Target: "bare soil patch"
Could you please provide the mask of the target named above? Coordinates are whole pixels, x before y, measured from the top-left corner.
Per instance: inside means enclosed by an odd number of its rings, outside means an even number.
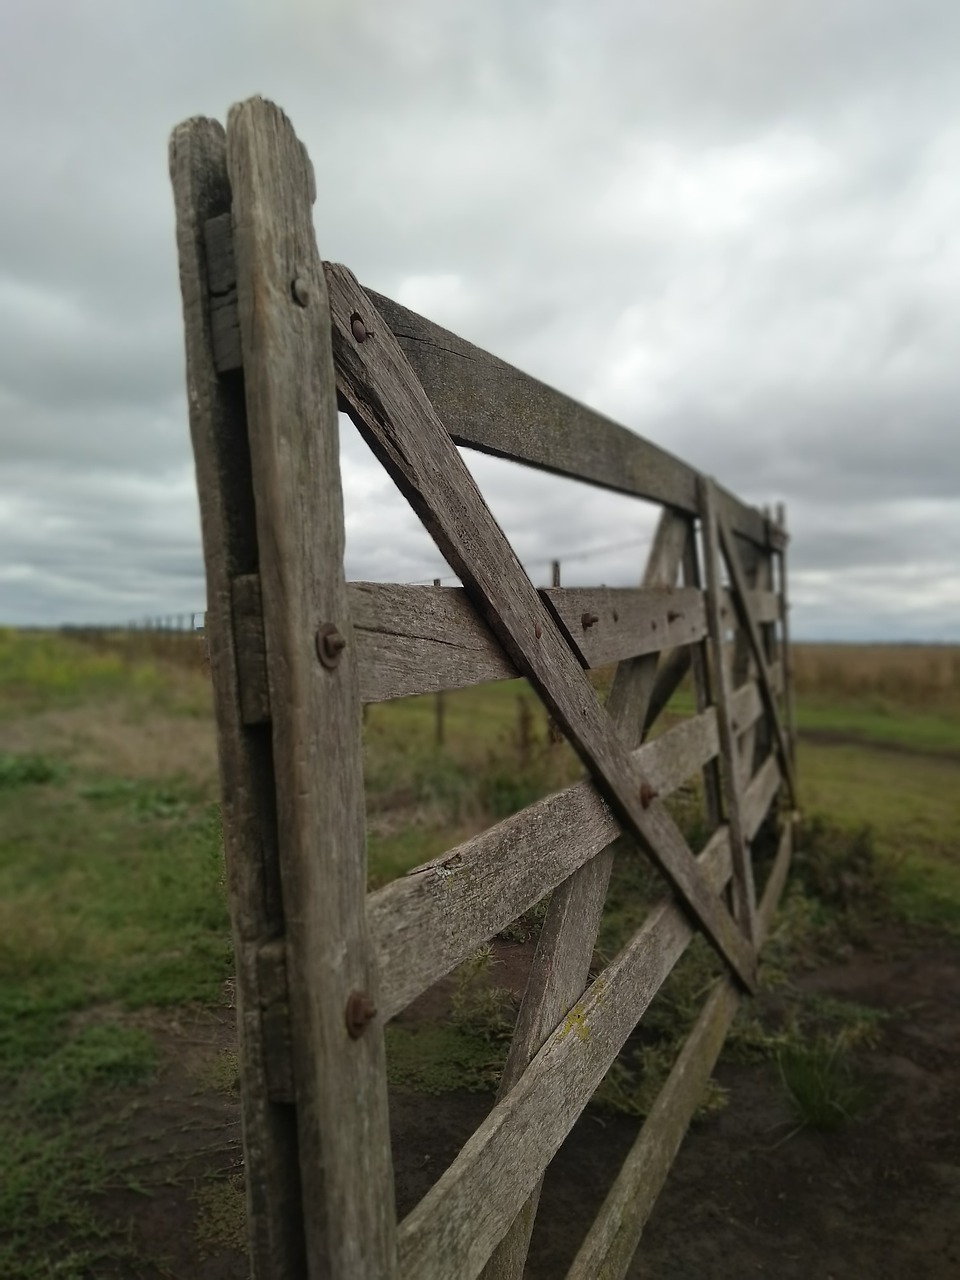
[[[692,1126],[628,1275],[649,1280],[674,1280],[699,1275],[721,1280],[763,1275],[787,1278],[954,1280],[960,1264],[960,946],[929,936],[896,931],[855,952],[848,963],[812,971],[800,981],[811,991],[886,1011],[877,1048],[858,1053],[858,1065],[870,1084],[872,1101],[866,1112],[836,1132],[798,1131],[773,1064],[721,1063],[717,1075],[730,1094],[726,1109]],[[162,1047],[163,1065],[151,1087],[119,1100],[114,1135],[142,1190],[119,1189],[102,1200],[104,1218],[125,1221],[142,1256],[157,1261],[139,1270],[141,1276],[191,1276],[201,1280],[240,1280],[247,1275],[242,1251],[217,1240],[204,1190],[219,1186],[228,1205],[241,1167],[238,1100],[224,1065],[234,1044],[232,1010],[148,1015]],[[564,1274],[636,1133],[640,1122],[587,1110],[549,1169],[534,1237],[529,1280],[551,1280]],[[399,1211],[407,1213],[445,1169],[492,1105],[491,1095],[456,1092],[426,1097],[393,1090],[391,1110]],[[503,945],[493,978],[500,985],[520,990],[531,946]],[[453,989],[447,979],[403,1015],[406,1020],[443,1017]]]

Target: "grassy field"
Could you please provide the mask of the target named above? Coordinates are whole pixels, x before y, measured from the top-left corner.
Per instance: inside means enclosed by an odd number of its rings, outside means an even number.
[[[158,1063],[157,1011],[221,1006],[232,968],[218,820],[215,742],[209,688],[198,643],[187,637],[85,643],[73,637],[0,630],[0,1275],[32,1278],[135,1273],[135,1248],[106,1229],[98,1204],[112,1187],[135,1193],[140,1173],[116,1154],[112,1101],[148,1083]],[[804,875],[809,884],[841,882],[829,869],[830,849],[867,899],[881,874],[887,910],[916,926],[960,935],[960,667],[956,650],[835,650],[817,660],[804,648],[797,652],[798,722],[817,735],[801,741],[799,763],[804,809],[823,816]],[[428,697],[372,707],[365,718],[370,885],[377,886],[580,774],[567,746],[550,743],[544,711],[520,681],[446,695],[444,749],[435,744],[435,701]],[[501,1012],[467,971],[457,980],[463,1069],[490,1083],[490,1044],[502,1040]],[[613,951],[655,885],[629,869],[615,882],[601,947]],[[775,963],[824,924],[823,910],[798,897],[771,952]],[[676,1013],[710,967],[698,952],[664,1005]],[[393,1037],[394,1079],[424,1083],[407,1043]],[[626,1109],[644,1107],[629,1076],[612,1077],[607,1100]],[[209,1187],[197,1188],[197,1204],[209,1202]]]

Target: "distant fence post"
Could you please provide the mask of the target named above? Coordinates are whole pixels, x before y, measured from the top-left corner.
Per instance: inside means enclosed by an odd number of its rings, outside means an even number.
[[[435,728],[434,735],[435,745],[439,747],[443,746],[445,742],[445,691],[441,689],[435,693]],[[434,578],[433,583],[434,588],[441,588],[441,578]]]

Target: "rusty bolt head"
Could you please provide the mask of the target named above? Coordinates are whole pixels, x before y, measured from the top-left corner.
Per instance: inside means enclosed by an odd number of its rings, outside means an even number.
[[[348,1033],[352,1039],[358,1039],[375,1016],[377,1011],[370,998],[366,993],[358,991],[352,991],[348,998],[345,1011],[345,1019]]]
[[[647,809],[652,802],[658,795],[657,791],[648,783],[644,782],[641,787],[640,794],[641,804],[643,809]]]
[[[354,315],[351,321],[351,330],[354,337],[358,343],[363,343],[370,334],[363,320],[359,315]]]
[[[584,612],[581,617],[581,623],[584,630],[588,629],[596,624],[599,620],[598,615],[588,612]]]
[[[535,624],[535,638],[540,639],[542,635],[542,628],[539,622]]]
[[[332,623],[320,625],[316,637],[316,649],[318,657],[322,664],[329,669],[336,668],[347,642]]]
[[[296,277],[292,283],[292,294],[295,301],[302,307],[306,307],[311,302],[311,289],[308,281],[302,277]]]

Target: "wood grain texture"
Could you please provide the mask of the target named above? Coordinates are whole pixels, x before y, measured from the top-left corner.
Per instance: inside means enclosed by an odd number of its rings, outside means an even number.
[[[368,918],[381,977],[381,1005],[385,1017],[392,1017],[414,998],[618,838],[622,827],[590,782],[581,782],[547,797],[373,893],[368,898]],[[719,749],[714,711],[710,711],[678,725],[638,749],[637,756],[652,786],[666,798]],[[740,713],[745,719],[761,710],[756,687],[746,687],[738,693]]]
[[[455,443],[661,503],[690,514],[697,514],[696,473],[689,465],[655,445],[384,296],[367,289],[366,294],[393,333]],[[769,531],[759,512],[724,492],[719,498],[735,532],[765,545]]]
[[[706,888],[680,830],[664,806],[655,799],[645,808],[640,799],[645,780],[631,761],[552,614],[545,607],[495,520],[384,320],[345,268],[326,264],[333,319],[338,393],[356,425],[412,506],[512,661],[530,680],[600,788],[696,918],[708,938],[743,983],[751,989],[756,981],[754,956],[723,902]],[[354,338],[353,322],[359,317],[370,336],[360,343]]]
[[[199,496],[207,594],[205,637],[211,669],[218,740],[222,824],[233,942],[236,961],[236,994],[250,1266],[255,1280],[305,1273],[305,1249],[299,1181],[297,1132],[292,1108],[272,1104],[262,1007],[258,960],[261,947],[283,933],[269,739],[262,731],[244,729],[231,585],[237,576],[257,572],[258,555],[242,381],[218,378],[215,367],[205,226],[211,219],[229,217],[231,194],[226,168],[224,130],[215,120],[191,119],[177,127],[170,140],[169,161],[174,200],[185,335],[187,398]]]
[[[613,865],[613,851],[609,848],[575,872],[553,894],[539,938],[498,1093],[504,1097],[521,1076],[554,1027],[580,997],[586,986]],[[657,669],[657,654],[623,660],[617,667],[606,708],[624,743],[633,750],[640,745]],[[686,520],[668,510],[660,517],[644,574],[643,587],[689,596],[692,603],[685,612],[692,612],[694,602],[702,610],[703,601],[698,592],[677,593],[673,591],[688,535]],[[483,1280],[522,1280],[542,1184],[538,1182],[483,1270]],[[680,619],[684,614],[675,607],[672,616]],[[610,610],[617,620],[617,609]]]
[[[741,624],[747,632],[758,671],[760,688],[765,700],[767,714],[781,758],[782,767],[793,805],[797,806],[797,791],[789,745],[782,725],[766,656],[757,624],[749,605],[749,591],[742,569],[736,542],[720,510],[715,508],[716,524],[732,584],[732,596]]]
[[[627,1274],[645,1226],[709,1080],[739,1004],[738,992],[732,983],[723,979],[710,995],[698,1019],[567,1274],[567,1280],[620,1280]],[[763,944],[784,887],[789,866],[791,830],[789,824],[784,828],[776,860],[757,914],[758,941]]]
[[[733,889],[736,914],[749,940],[755,941],[755,892],[751,860],[741,816],[741,765],[738,738],[731,709],[732,692],[729,671],[723,657],[724,630],[720,610],[720,555],[715,502],[712,483],[703,479],[699,486],[705,572],[707,621],[714,661],[717,720],[721,746],[722,778],[727,822],[729,826],[733,864]],[[733,678],[746,673],[735,664]]]
[[[705,641],[691,647],[690,654],[695,704],[698,713],[703,713],[713,702],[710,672],[708,645]],[[704,804],[709,830],[715,830],[723,820],[719,759],[713,758],[703,766]],[[683,569],[683,580],[688,587],[702,591],[703,583],[697,544],[694,534],[694,526],[691,520],[690,532],[684,552]]]
[[[631,940],[598,977],[547,1040],[510,1092],[498,1102],[450,1166],[400,1226],[401,1275],[407,1280],[473,1280],[479,1273],[592,1095],[617,1053],[694,935],[688,914],[667,901],[655,908]],[[719,892],[730,873],[729,848],[724,829],[714,835],[698,860],[699,870],[714,892]]]
[[[324,276],[313,235],[310,164],[285,115],[269,102],[256,98],[231,109],[227,130],[227,162],[233,197],[233,227],[241,340],[259,549],[284,912],[293,1064],[307,1251],[307,1276],[347,1280],[391,1277],[396,1269],[396,1230],[382,1022],[376,1019],[357,1040],[348,1034],[344,1012],[351,992],[365,992],[377,1005],[377,979],[366,923],[366,846],[359,685],[343,569],[344,528],[339,468],[337,404]],[[347,643],[332,669],[318,659],[317,634],[321,624],[335,624]]]
[[[777,556],[779,575],[778,593],[779,597],[779,615],[781,622],[781,648],[784,673],[784,696],[786,729],[790,745],[791,757],[795,764],[796,744],[796,728],[792,665],[792,653],[790,645],[789,610],[787,558],[785,548]],[[785,529],[785,507],[781,502],[777,509],[778,524]]]

